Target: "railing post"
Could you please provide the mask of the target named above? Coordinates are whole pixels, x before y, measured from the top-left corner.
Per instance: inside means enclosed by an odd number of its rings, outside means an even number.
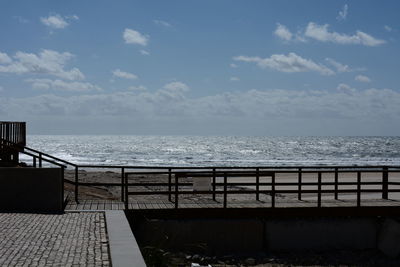
[[[275,172],[273,172],[271,176],[271,207],[274,208],[275,208]]]
[[[225,171],[224,176],[224,194],[223,207],[226,208],[227,208],[227,175]]]
[[[39,168],[42,168],[42,153],[39,153]]]
[[[301,200],[302,196],[301,189],[302,191],[302,168],[299,168],[298,171],[298,200]]]
[[[79,203],[78,196],[79,191],[78,193],[79,188],[78,190],[79,184],[78,186],[79,181],[78,176],[78,166],[75,166],[75,202],[78,203]]]
[[[322,173],[320,172],[318,172],[318,206],[320,209],[321,205],[321,190],[322,184],[321,186],[322,180]]]
[[[334,199],[337,200],[338,200],[338,182],[339,184],[338,179],[338,169],[336,166],[334,176]]]
[[[213,201],[216,201],[216,170],[217,169],[213,168]]]
[[[357,207],[360,207],[361,205],[361,173],[359,170],[357,173]]]
[[[36,168],[36,158],[34,155],[33,160],[33,167]]]
[[[169,191],[168,195],[168,199],[171,203],[172,201],[172,197],[171,193],[172,189],[172,179],[171,168],[169,168],[168,171],[168,193]]]
[[[124,200],[124,183],[125,169],[123,166],[121,169],[121,202],[125,201]]]
[[[128,210],[129,208],[129,202],[128,187],[128,173],[126,173],[124,178],[124,182],[125,198],[124,204],[125,202],[125,210]]]
[[[259,182],[260,178],[259,173],[259,168],[256,168],[256,200],[259,201]]]
[[[179,198],[178,194],[179,196],[178,189],[178,175],[175,174],[175,209],[178,209],[178,196]]]
[[[388,199],[388,168],[386,165],[384,168],[383,166],[382,179],[382,199]]]

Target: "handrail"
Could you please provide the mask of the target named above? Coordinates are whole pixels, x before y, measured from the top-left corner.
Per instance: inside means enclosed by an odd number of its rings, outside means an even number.
[[[216,171],[216,168],[211,172],[198,171],[188,172],[173,171],[165,172],[148,172],[151,174],[169,174],[168,182],[148,182],[143,183],[139,182],[133,183],[129,182],[129,176],[146,174],[146,172],[126,172],[124,180],[125,194],[125,208],[129,209],[129,195],[168,195],[169,200],[175,204],[175,209],[179,208],[179,195],[202,194],[213,195],[213,200],[215,200],[215,195],[223,195],[223,207],[227,209],[227,194],[245,194],[254,193],[258,202],[260,194],[270,194],[271,198],[271,208],[275,208],[275,199],[277,194],[284,193],[297,194],[300,201],[303,193],[313,193],[317,194],[317,206],[321,207],[323,193],[333,193],[336,201],[339,193],[353,193],[356,197],[357,202],[356,206],[361,208],[361,192],[382,193],[382,199],[388,199],[388,193],[393,192],[400,192],[400,189],[389,189],[389,185],[400,185],[400,182],[389,182],[388,177],[388,172],[400,172],[400,170],[389,170],[385,165],[378,170],[363,169],[351,170],[340,170],[336,167],[333,171],[322,170],[304,171],[301,168],[296,171],[278,170],[269,171],[264,173],[257,168],[254,172],[246,171],[242,172],[234,171]],[[213,178],[212,185],[212,189],[205,191],[182,190],[180,187],[193,185],[193,182],[180,182],[179,179],[184,177]],[[289,173],[298,173],[298,182],[277,182],[275,178],[277,174],[286,174]],[[362,173],[372,173],[382,173],[382,179],[379,181],[361,181]],[[338,176],[339,173],[355,173],[357,177],[357,182],[345,181],[339,181]],[[228,182],[228,178],[241,177],[241,173],[243,177],[251,177],[255,178],[256,182]],[[303,173],[308,173],[317,174],[317,182],[306,182],[301,179]],[[322,181],[322,173],[335,173],[335,181]],[[128,187],[142,187],[144,186],[151,191],[129,191]],[[231,190],[233,189],[228,190],[228,186],[250,186],[255,187],[255,190],[251,188]],[[260,182],[259,177],[263,175],[271,177],[270,182]],[[348,189],[338,188],[343,185],[348,185],[356,186],[356,188]],[[377,188],[361,188],[362,185],[377,185]],[[296,189],[288,189],[276,188],[277,186],[281,187],[290,186]],[[305,189],[301,187],[312,186],[317,187],[317,189]],[[223,178],[223,182],[216,182],[215,177]],[[271,189],[260,189],[260,186],[269,186]],[[160,186],[167,187],[169,190],[159,190]],[[327,189],[322,187],[325,186],[334,186],[334,189]],[[172,174],[176,179],[173,183],[171,178]],[[152,190],[151,187],[156,187],[156,190]],[[216,190],[217,185],[221,190]],[[171,199],[174,195],[174,200]]]
[[[42,152],[31,148],[26,146],[22,146],[18,144],[14,143],[4,139],[0,138],[1,143],[2,142],[5,142],[13,145],[14,146],[25,149],[32,152],[36,153],[42,156],[43,159],[43,156],[48,157],[54,160],[62,162],[68,165],[74,166],[74,167],[78,165],[67,161]]]
[[[29,156],[30,156],[35,159],[39,159],[44,161],[55,165],[60,167],[67,168],[67,166],[59,163],[55,161],[50,160],[42,157],[41,159],[38,155],[37,155],[24,151],[17,150],[15,147],[11,146],[10,145],[9,149],[14,150],[17,152],[25,154]],[[2,139],[1,141],[3,141]]]
[[[272,206],[275,206],[275,194],[282,192],[274,187],[276,186],[297,185],[297,191],[292,191],[298,194],[298,199],[301,200],[301,194],[309,191],[301,187],[304,186],[317,185],[321,194],[325,192],[320,187],[326,185],[334,185],[335,199],[338,199],[338,193],[343,191],[337,187],[340,185],[357,185],[366,184],[382,185],[382,189],[377,190],[382,193],[382,199],[388,199],[388,193],[397,189],[389,189],[388,185],[396,185],[396,182],[388,181],[388,172],[400,172],[400,166],[374,165],[363,166],[353,165],[341,165],[289,166],[196,166],[192,167],[188,166],[143,166],[121,165],[102,165],[76,164],[25,146],[21,146],[1,138],[0,141],[12,144],[13,146],[24,148],[20,152],[31,156],[34,160],[35,165],[38,158],[39,162],[39,167],[41,167],[41,160],[65,168],[69,165],[75,168],[75,181],[67,181],[75,185],[75,201],[78,202],[79,186],[121,186],[121,201],[125,202],[126,207],[128,206],[129,196],[136,193],[128,191],[129,186],[141,186],[138,184],[128,182],[128,176],[133,175],[151,175],[149,174],[165,175],[169,178],[167,183],[154,183],[154,186],[160,185],[164,186],[168,186],[168,199],[172,202],[172,195],[175,195],[175,205],[178,206],[179,186],[184,185],[179,182],[179,177],[198,177],[207,176],[213,179],[212,186],[213,201],[215,198],[216,194],[224,193],[224,200],[226,203],[226,195],[233,193],[227,190],[227,185],[236,185],[249,186],[254,185],[256,188],[256,199],[259,200],[259,193],[270,193],[272,197]],[[93,183],[79,182],[79,168],[88,169],[120,169],[121,173],[121,183],[103,183],[99,182]],[[364,182],[355,184],[351,182],[338,182],[338,173],[371,173],[376,172],[382,173],[382,182]],[[285,173],[298,174],[298,183],[284,183],[276,182],[276,174]],[[226,178],[240,175],[248,177],[255,177],[257,182],[253,184],[243,183],[228,183]],[[302,178],[302,174],[313,173],[318,174],[318,183],[303,182]],[[325,183],[321,183],[320,178],[323,173],[335,173],[335,182]],[[260,177],[268,176],[272,177],[271,183],[264,183],[260,182]],[[272,186],[270,191],[261,190],[259,186]],[[224,177],[224,183],[216,183],[216,177]],[[217,186],[221,186],[225,189],[221,191],[215,190]],[[161,191],[154,191],[149,194],[157,194]],[[364,192],[365,191],[361,190],[351,192]],[[144,170],[154,170],[152,171],[142,171]],[[174,175],[175,182],[172,181]],[[186,194],[183,190],[181,194]],[[148,194],[143,192],[139,194]]]
[[[380,165],[368,165],[364,166],[354,165],[316,165],[306,166],[302,165],[288,166],[154,166],[144,165],[140,166],[136,165],[135,166],[129,165],[95,165],[83,164],[81,165],[77,165],[81,168],[119,168],[142,169],[162,169],[166,170],[171,169],[181,170],[190,169],[247,169],[257,169],[255,168],[264,169],[297,169],[301,168],[306,169],[332,169],[336,168],[349,169],[355,169],[359,168],[366,169],[373,169],[373,168],[377,169],[385,167],[392,168],[400,168],[400,166]]]

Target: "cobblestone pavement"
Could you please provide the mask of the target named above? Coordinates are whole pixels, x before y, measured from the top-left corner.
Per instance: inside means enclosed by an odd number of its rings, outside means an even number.
[[[104,212],[95,212],[85,213],[67,213],[59,215],[31,214],[5,213],[0,213],[0,266],[111,266],[108,239],[106,232],[105,217]]]

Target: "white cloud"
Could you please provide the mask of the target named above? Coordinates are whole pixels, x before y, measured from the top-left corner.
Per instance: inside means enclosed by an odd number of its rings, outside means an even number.
[[[233,59],[237,61],[250,62],[256,63],[259,67],[264,68],[269,68],[277,70],[283,72],[303,72],[314,71],[324,75],[333,75],[334,71],[325,66],[321,64],[316,63],[311,60],[303,58],[294,53],[289,53],[288,55],[276,54],[273,55],[268,58],[241,56],[234,57]]]
[[[150,53],[148,51],[144,50],[140,50],[140,53],[143,55],[150,55]]]
[[[392,27],[388,26],[389,25],[384,25],[384,29],[388,32],[392,32],[393,31]]]
[[[340,83],[337,87],[336,89],[339,91],[346,93],[352,93],[356,92],[356,89],[349,86],[349,85],[342,83]]]
[[[137,86],[132,86],[128,87],[128,90],[133,91],[146,91],[147,89],[145,86],[141,85]]]
[[[5,53],[0,52],[0,64],[8,64],[12,62],[11,58]]]
[[[338,22],[339,21],[342,21],[346,19],[348,14],[348,6],[349,5],[345,4],[342,9],[343,10],[339,11],[339,13],[337,17]]]
[[[233,63],[232,62],[229,66],[232,68],[238,68],[238,65],[237,65]]]
[[[166,83],[168,84],[164,85],[164,88],[171,91],[181,92],[185,92],[189,90],[189,88],[185,83],[178,81],[173,81],[175,82]]]
[[[40,20],[43,24],[53,29],[62,29],[68,26],[69,24],[63,17],[58,14],[54,14],[56,15],[50,15],[47,17],[41,17]]]
[[[236,81],[240,81],[240,78],[236,77],[230,77],[230,81],[235,82]]]
[[[370,35],[361,31],[357,31],[356,34],[352,35],[341,34],[336,32],[329,32],[328,27],[330,26],[327,24],[323,25],[319,25],[315,23],[311,22],[307,26],[304,34],[306,37],[314,39],[323,42],[331,42],[341,44],[358,44],[368,46],[378,46],[387,42],[383,40],[377,39]]]
[[[351,71],[348,65],[345,65],[334,60],[330,58],[326,58],[325,60],[330,64],[336,68],[338,72],[349,72]]]
[[[59,52],[51,50],[42,50],[39,54],[27,53],[19,51],[13,56],[13,60],[9,61],[6,56],[5,58],[7,62],[3,65],[0,65],[0,72],[8,73],[21,74],[27,73],[38,74],[42,74],[53,75],[64,79],[73,80],[83,80],[84,76],[79,69],[75,68],[68,70],[64,69],[67,62],[75,56],[68,52],[59,53]]]
[[[42,90],[48,90],[69,91],[79,92],[94,91],[99,91],[103,90],[99,87],[90,83],[86,82],[67,82],[62,80],[40,79],[29,79],[25,81],[32,84],[32,88]]]
[[[286,26],[283,25],[278,23],[277,26],[276,30],[274,32],[275,35],[282,39],[286,41],[290,41],[291,40],[293,35]]]
[[[362,75],[357,75],[355,78],[355,80],[360,82],[367,83],[371,82],[371,79],[369,77]]]
[[[168,22],[161,20],[153,20],[153,22],[157,25],[169,28],[173,26]]]
[[[79,17],[76,15],[70,15],[65,17],[65,18],[72,20],[79,20]]]
[[[324,59],[331,65],[336,68],[337,72],[341,73],[346,72],[364,71],[365,71],[365,68],[352,68],[345,64],[340,63],[335,60],[330,58],[328,58]]]
[[[127,44],[136,44],[144,46],[146,46],[149,40],[149,37],[146,35],[144,35],[137,31],[132,29],[126,28],[123,33],[123,38]]]
[[[256,121],[258,125],[275,120],[280,122],[284,119],[304,119],[312,121],[319,126],[319,122],[330,120],[349,119],[351,126],[361,121],[372,122],[391,119],[397,122],[400,118],[400,91],[388,89],[377,89],[357,90],[345,84],[340,84],[337,90],[284,90],[276,89],[243,91],[231,93],[225,93],[195,98],[188,98],[179,90],[163,89],[152,92],[144,91],[139,94],[135,92],[122,92],[111,94],[90,94],[75,96],[64,96],[46,95],[22,98],[0,98],[0,107],[9,114],[27,117],[34,115],[41,115],[54,116],[58,114],[81,117],[87,115],[89,119],[100,118],[107,116],[117,116],[119,120],[125,116],[131,120],[142,119],[152,122],[177,118],[178,123],[186,118],[190,122],[203,119],[210,125],[220,117],[222,121],[231,120],[241,128],[244,122],[250,120]],[[174,88],[183,86],[169,86]],[[316,119],[321,121],[315,122]]]
[[[117,69],[112,72],[113,74],[113,76],[121,78],[129,79],[134,80],[138,78],[138,76],[134,74],[122,71],[118,69]]]

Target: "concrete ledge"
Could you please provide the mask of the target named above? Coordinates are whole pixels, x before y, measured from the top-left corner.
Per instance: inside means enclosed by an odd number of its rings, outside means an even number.
[[[126,217],[124,211],[114,210],[110,210],[105,213],[106,217],[106,221],[110,247],[111,258],[112,262],[112,266],[117,267],[133,266],[138,267],[145,267],[146,265],[135,238],[131,230],[130,226]]]

